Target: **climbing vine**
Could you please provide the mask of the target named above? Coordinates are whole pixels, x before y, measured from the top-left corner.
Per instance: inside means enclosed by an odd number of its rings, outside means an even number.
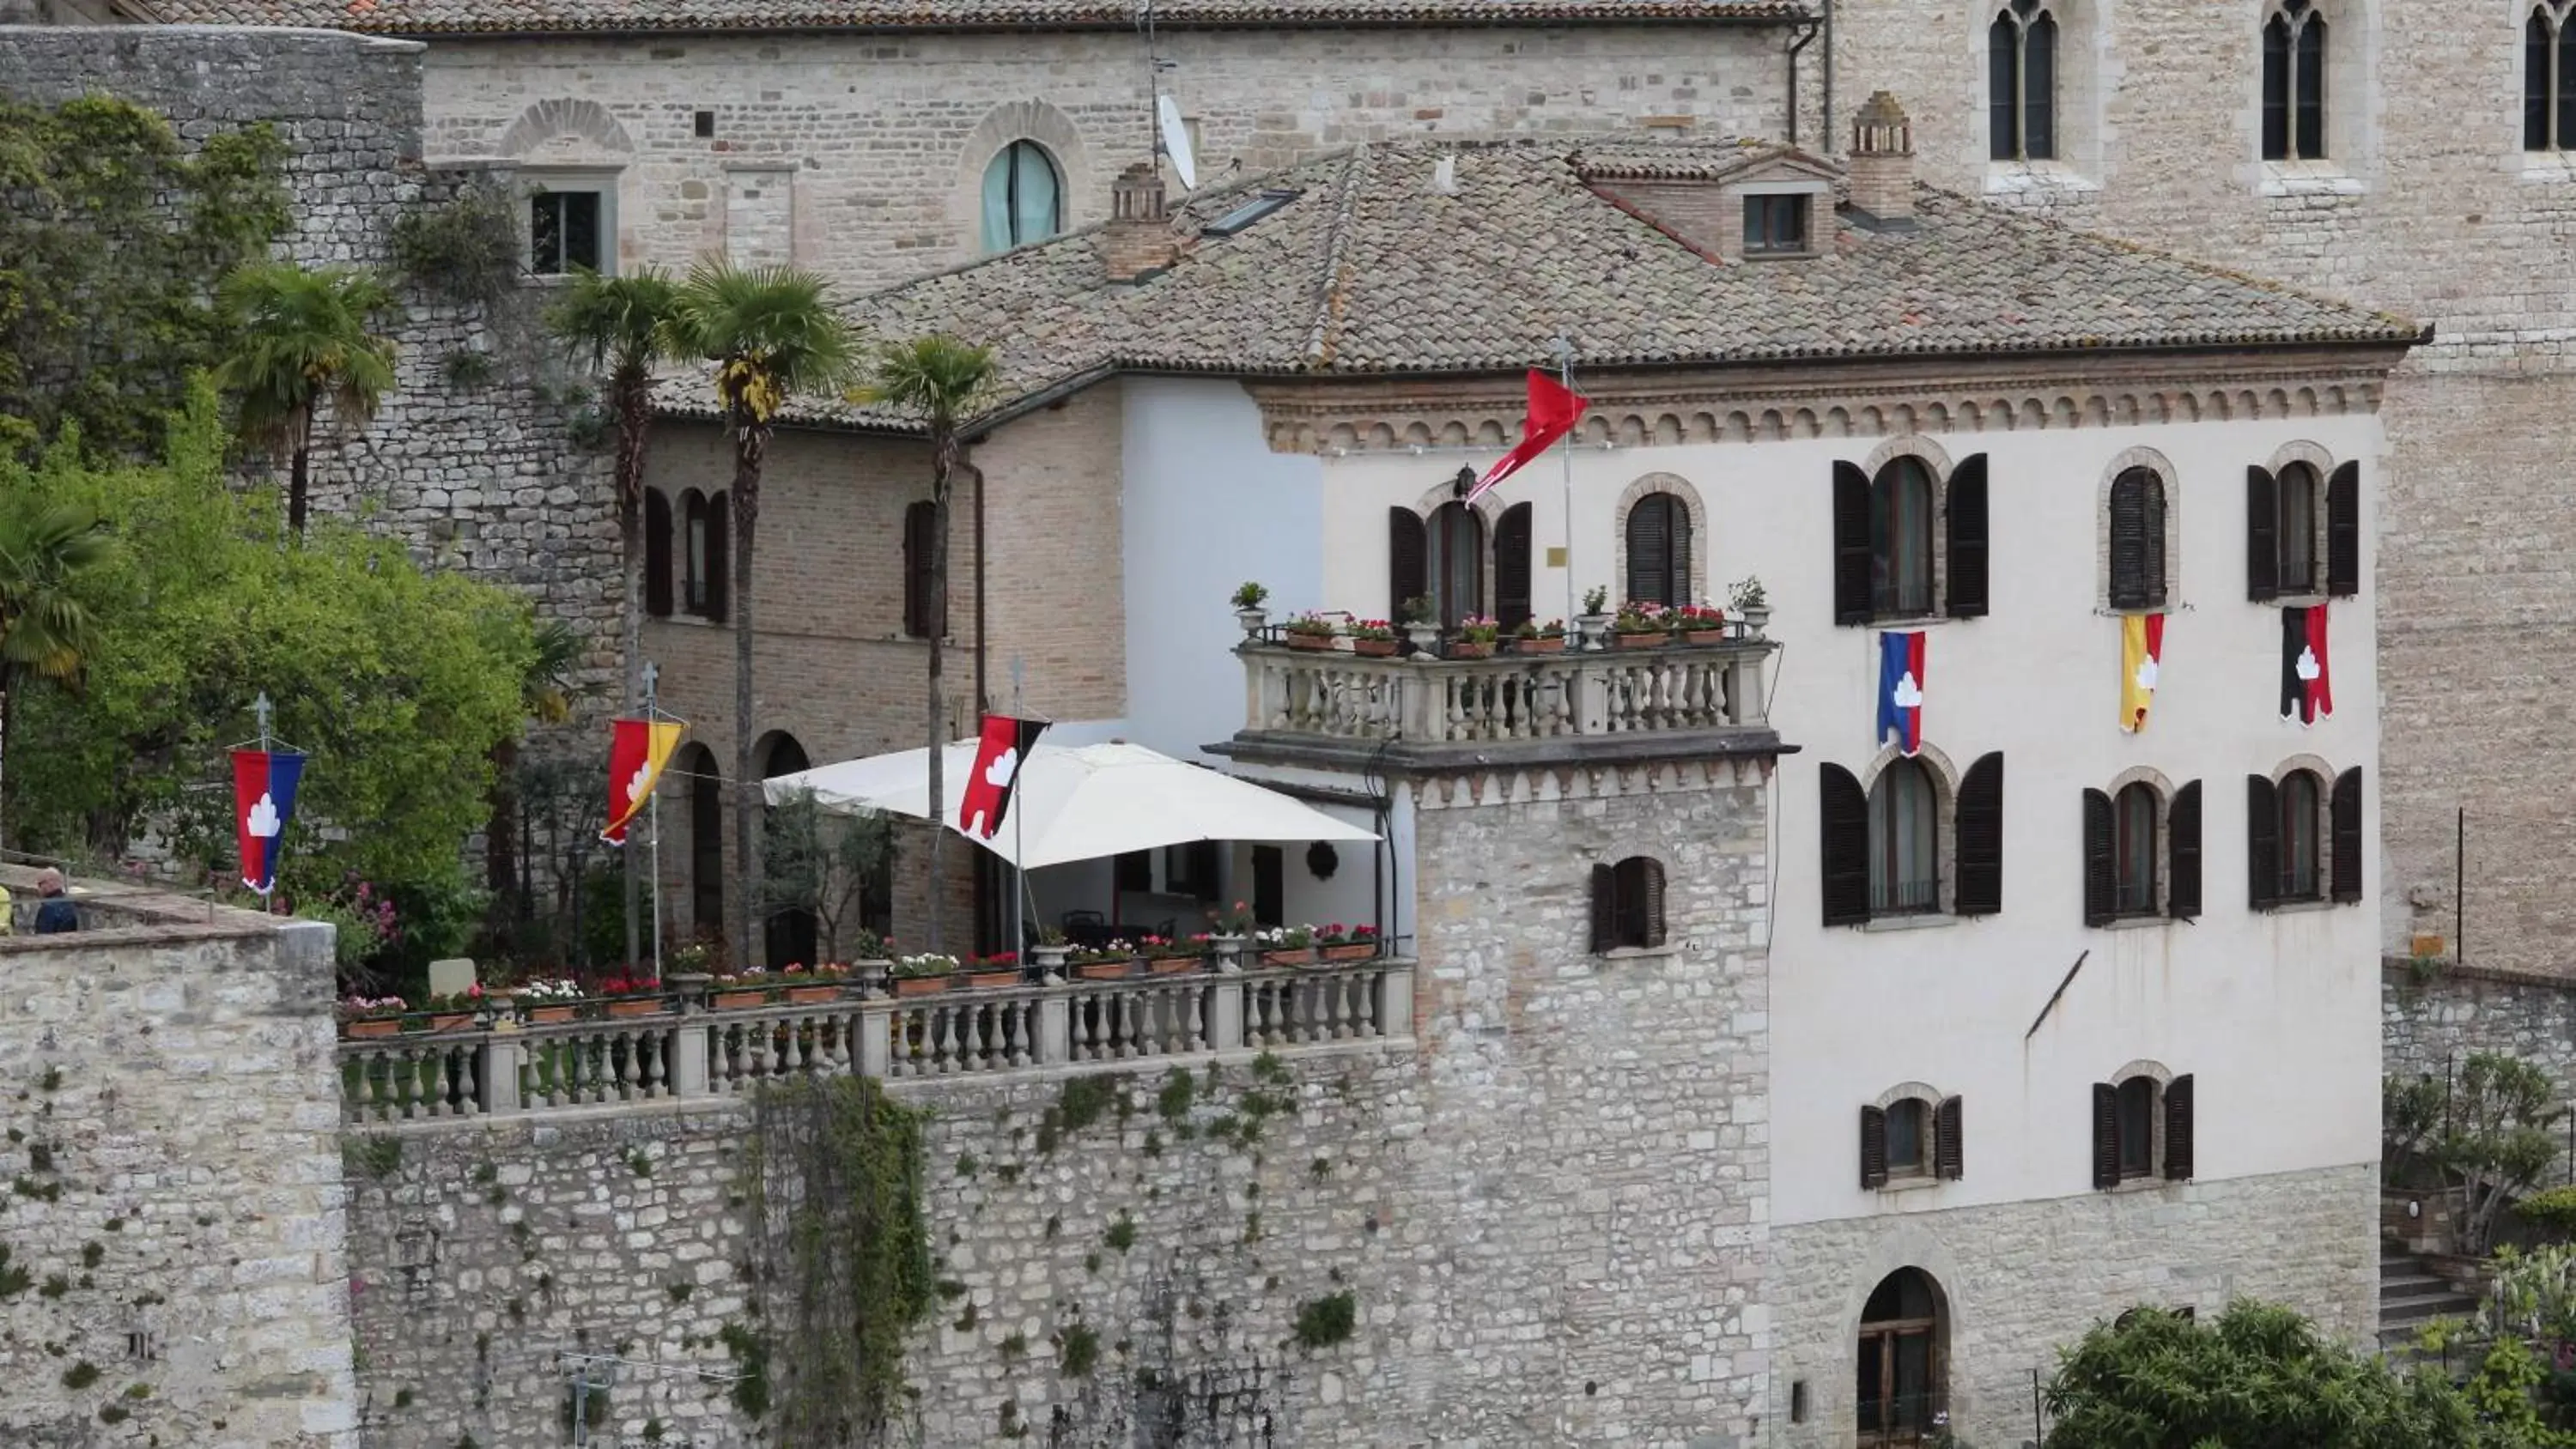
[[[476,184],[463,187],[447,203],[408,210],[394,222],[391,239],[396,266],[406,279],[452,301],[491,303],[515,283],[520,269],[518,215],[511,196],[499,186]]]
[[[765,1392],[778,1417],[776,1441],[784,1445],[883,1444],[910,1396],[903,1372],[906,1336],[933,1311],[936,1287],[922,1200],[924,1113],[894,1103],[870,1078],[838,1078],[771,1085],[759,1097],[751,1183],[756,1233],[755,1302],[774,1310],[757,1330],[734,1325],[725,1337],[738,1362],[754,1361],[771,1379]]]
[[[238,262],[263,254],[289,223],[288,196],[280,178],[286,148],[266,125],[215,133],[188,150],[162,115],[122,100],[93,95],[51,107],[0,101],[0,450],[28,449],[72,420],[90,446],[119,454],[158,450],[167,414],[180,407],[190,373],[209,367],[222,350],[225,329],[212,303],[212,285]]]

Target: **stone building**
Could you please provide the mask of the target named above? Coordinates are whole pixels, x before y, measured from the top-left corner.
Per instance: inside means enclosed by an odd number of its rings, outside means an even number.
[[[1839,7],[1819,84],[1803,101],[1816,122],[1830,93],[1853,99],[1884,86],[1907,98],[1927,179],[2004,205],[2042,207],[2086,227],[2163,245],[2430,322],[2436,333],[2393,377],[2384,406],[2394,454],[2380,526],[2385,594],[2380,673],[2389,742],[2383,786],[2382,946],[2508,969],[2563,972],[2576,899],[2545,866],[2576,844],[2576,829],[2547,784],[2569,763],[2570,742],[2548,722],[2546,667],[2572,645],[2564,558],[2576,540],[2559,485],[2576,382],[2565,352],[2576,267],[2562,236],[2576,202],[2562,4],[2365,0],[2212,4],[2191,0],[2068,0],[1976,6],[1900,0]]]

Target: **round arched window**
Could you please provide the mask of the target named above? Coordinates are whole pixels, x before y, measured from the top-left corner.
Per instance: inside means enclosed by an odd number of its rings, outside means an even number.
[[[1053,237],[1062,230],[1061,179],[1052,157],[1035,141],[1014,141],[997,152],[985,170],[982,187],[982,239],[985,252],[997,252]]]

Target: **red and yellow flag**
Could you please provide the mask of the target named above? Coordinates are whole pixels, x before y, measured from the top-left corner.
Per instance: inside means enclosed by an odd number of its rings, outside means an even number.
[[[624,844],[628,824],[648,803],[655,783],[685,733],[685,726],[672,722],[619,718],[612,721],[613,730],[610,762],[609,823],[600,838],[613,844]]]
[[[2122,678],[2120,716],[2121,730],[2134,733],[2142,730],[2158,680],[2165,622],[2164,614],[2129,615],[2122,617]]]

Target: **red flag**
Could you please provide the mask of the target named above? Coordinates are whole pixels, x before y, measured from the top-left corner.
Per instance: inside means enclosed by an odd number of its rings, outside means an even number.
[[[600,837],[611,844],[624,844],[629,823],[647,806],[654,785],[682,737],[685,727],[675,722],[620,718],[612,720],[608,824]]]
[[[958,821],[961,832],[988,840],[994,838],[1011,804],[1019,770],[1047,723],[988,714],[983,719],[977,755],[960,801]]]
[[[1572,431],[1588,405],[1588,399],[1565,387],[1542,371],[1531,369],[1527,375],[1527,410],[1522,441],[1476,481],[1464,500],[1471,503]]]

